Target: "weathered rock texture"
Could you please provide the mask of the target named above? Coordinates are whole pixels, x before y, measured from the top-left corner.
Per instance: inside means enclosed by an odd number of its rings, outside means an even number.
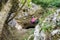
[[[3,7],[0,12],[0,38],[2,33],[2,32],[5,21],[7,17],[8,13],[10,10],[12,6],[11,4],[11,0],[7,1],[7,2]],[[1,40],[1,37],[0,39]]]
[[[24,6],[22,10],[21,10],[16,18],[17,22],[24,28],[26,28],[30,26],[31,28],[31,26],[34,27],[35,27],[36,24],[31,24],[31,21],[30,23],[32,16],[39,18],[41,14],[43,11],[41,7],[32,3],[31,6],[32,4],[31,8],[30,8],[26,6]]]
[[[49,15],[44,19],[42,23],[40,23],[40,27],[38,23],[38,26],[35,27],[34,38],[34,40],[38,40],[36,39],[41,40],[59,40],[60,38],[60,9],[56,10],[56,12]],[[41,28],[38,28],[39,27]],[[40,35],[40,36],[39,37],[39,35]]]
[[[17,1],[11,0],[1,0],[1,5],[2,3],[1,8],[2,6],[0,13],[0,40],[14,40],[12,36],[12,33],[10,31],[8,26],[9,26],[7,22],[9,18],[8,17],[10,11],[12,7],[15,7],[16,8],[15,5],[16,7],[16,3],[14,6],[14,2],[17,3]],[[15,12],[14,10],[14,8],[11,10]],[[18,9],[15,9],[15,11],[16,10]]]

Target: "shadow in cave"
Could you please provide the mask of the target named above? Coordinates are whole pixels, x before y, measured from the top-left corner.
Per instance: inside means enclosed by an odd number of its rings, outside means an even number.
[[[35,26],[28,26],[23,29],[26,29],[35,28]]]

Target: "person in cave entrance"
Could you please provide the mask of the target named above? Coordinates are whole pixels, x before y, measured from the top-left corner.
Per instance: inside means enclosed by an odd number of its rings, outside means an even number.
[[[31,20],[31,24],[38,24],[39,22],[39,18],[37,17],[32,17]]]
[[[30,22],[32,25],[25,27],[25,29],[34,28],[36,27],[33,25],[37,25],[39,22],[39,18],[37,17],[32,17],[30,21]]]

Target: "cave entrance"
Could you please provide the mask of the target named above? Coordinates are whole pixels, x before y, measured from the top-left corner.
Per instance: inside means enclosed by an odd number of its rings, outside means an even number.
[[[35,28],[35,26],[28,26],[23,29],[26,29]]]

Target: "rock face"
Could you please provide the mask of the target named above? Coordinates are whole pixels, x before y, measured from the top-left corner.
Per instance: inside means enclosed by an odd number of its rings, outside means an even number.
[[[10,10],[12,6],[11,4],[11,0],[7,1],[6,5],[4,5],[0,12],[0,40],[1,40],[1,34],[3,29],[4,23],[8,14],[8,13]]]
[[[30,28],[34,28],[36,24],[31,24],[31,21],[30,23],[32,16],[39,18],[42,12],[43,12],[41,7],[35,4],[31,3],[32,6],[30,8],[26,6],[25,5],[19,13],[18,11],[18,15],[14,18],[16,19],[14,19],[8,23],[11,27],[16,27],[14,28],[18,29],[18,26],[19,24],[21,27],[22,28],[26,28],[26,29]],[[10,16],[12,17],[14,14],[14,13]],[[16,24],[17,24],[18,24],[17,26]],[[19,27],[19,29],[20,29],[20,28]]]
[[[32,4],[31,8],[29,8],[26,6],[24,6],[22,10],[19,12],[18,16],[15,17],[17,18],[15,18],[20,25],[22,25],[23,29],[24,28],[28,27],[32,25],[32,27],[35,27],[36,24],[31,24],[30,21],[32,17],[32,16],[39,17],[40,17],[40,15],[42,12],[42,8],[39,6],[32,3],[31,6]]]
[[[16,20],[14,19],[12,20],[7,24],[13,28],[17,28],[15,29],[20,30],[22,29],[22,26],[18,24]]]
[[[15,3],[13,2],[17,3],[17,1],[11,0],[1,0],[2,2],[1,1],[2,5],[2,9],[0,9],[1,10],[0,13],[0,40],[13,40],[12,37],[12,35],[10,31],[7,23],[5,22],[8,20],[8,16],[11,9],[13,5],[12,3]]]
[[[59,40],[60,39],[60,9],[57,10],[56,11],[55,13],[52,14],[47,16],[43,21],[42,23],[40,23],[40,25],[38,24],[39,25],[38,27],[41,27],[37,29],[37,28],[36,28],[37,26],[35,27],[35,30],[36,32],[33,33],[35,34],[34,36],[35,39],[34,40],[38,39],[38,40]],[[41,35],[37,38],[37,35],[36,34]],[[40,30],[39,29],[40,29]],[[37,30],[37,31],[36,30]]]
[[[40,30],[40,25],[39,24],[35,27],[34,36],[34,40],[40,40],[39,32]]]

